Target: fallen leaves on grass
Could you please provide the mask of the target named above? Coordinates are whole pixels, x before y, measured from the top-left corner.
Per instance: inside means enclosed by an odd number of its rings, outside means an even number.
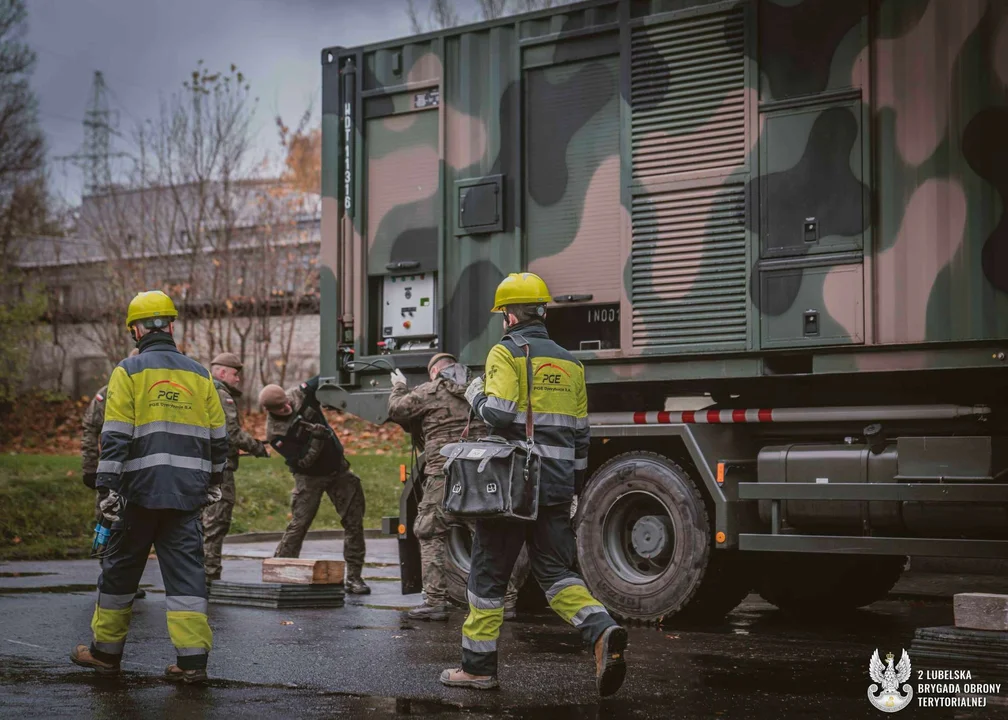
[[[48,455],[55,454],[79,454],[82,430],[82,416],[92,398],[86,396],[76,399],[56,399],[40,393],[32,393],[21,396],[11,408],[0,413],[0,447],[5,452]],[[386,454],[409,452],[410,437],[396,424],[390,423],[378,426],[351,415],[331,410],[324,410],[327,420],[342,442],[347,455]],[[261,410],[244,413],[242,420],[244,428],[254,436],[263,440],[265,435],[266,413]],[[66,477],[72,477],[74,473],[70,471]]]

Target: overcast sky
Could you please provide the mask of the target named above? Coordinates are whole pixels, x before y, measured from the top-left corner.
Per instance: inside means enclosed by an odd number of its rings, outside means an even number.
[[[50,157],[77,153],[83,142],[82,118],[89,100],[94,70],[104,72],[111,110],[119,112],[119,128],[127,133],[136,121],[157,116],[160,95],[167,97],[180,86],[201,57],[210,70],[226,70],[232,61],[245,73],[259,99],[258,140],[261,150],[273,150],[277,139],[272,120],[277,111],[292,125],[313,99],[317,119],[320,108],[320,49],[334,45],[353,46],[407,35],[411,33],[404,0],[28,0],[29,42],[39,57],[32,80],[39,102],[40,121],[48,140]],[[51,162],[52,189],[74,203],[80,198],[80,171],[70,165]],[[457,0],[462,11],[469,17],[473,0]]]

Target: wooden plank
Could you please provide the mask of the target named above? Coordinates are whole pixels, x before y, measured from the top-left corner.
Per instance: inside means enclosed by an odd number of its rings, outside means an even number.
[[[954,595],[954,618],[956,627],[978,630],[997,631],[1008,631],[1008,595],[985,593],[960,593]]]
[[[344,579],[345,562],[335,560],[319,560],[292,558],[265,558],[262,565],[262,582],[267,583],[296,584],[342,584]]]

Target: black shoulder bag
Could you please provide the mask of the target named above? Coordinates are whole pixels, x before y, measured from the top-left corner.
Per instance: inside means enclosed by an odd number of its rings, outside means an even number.
[[[460,442],[448,444],[441,449],[441,454],[448,458],[444,466],[445,482],[442,507],[446,514],[461,518],[496,518],[516,520],[535,520],[538,512],[538,500],[541,470],[541,457],[534,452],[534,424],[532,402],[533,373],[528,343],[523,337],[506,335],[523,349],[526,357],[528,406],[526,412],[526,441],[513,441],[493,435],[474,441],[467,441],[468,425]]]

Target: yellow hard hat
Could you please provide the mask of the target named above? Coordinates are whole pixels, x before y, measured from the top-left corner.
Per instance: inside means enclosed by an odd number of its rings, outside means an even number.
[[[126,323],[127,330],[135,323],[139,321],[160,318],[169,323],[176,318],[178,314],[171,298],[161,290],[139,292],[131,301],[128,308]]]
[[[526,304],[544,304],[551,301],[548,288],[543,279],[534,273],[525,272],[521,273],[512,273],[499,283],[495,293],[494,306],[490,312],[504,312],[504,306]]]

